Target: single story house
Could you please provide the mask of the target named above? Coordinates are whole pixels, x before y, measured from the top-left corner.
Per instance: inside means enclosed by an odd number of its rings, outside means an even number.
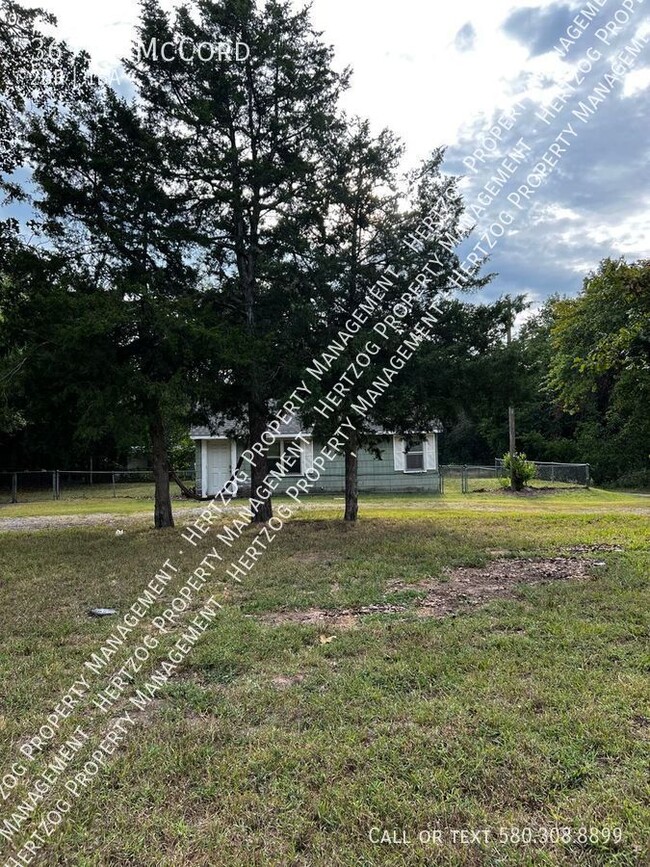
[[[441,489],[438,456],[438,437],[442,429],[438,422],[431,424],[433,431],[405,436],[377,428],[375,446],[380,458],[372,451],[361,448],[358,453],[358,487],[361,492],[420,492],[439,493]],[[222,491],[232,477],[240,457],[248,447],[243,433],[236,423],[226,419],[206,427],[194,427],[189,435],[196,445],[196,490],[203,498],[210,498]],[[277,486],[276,493],[284,492],[312,468],[314,458],[326,444],[314,440],[310,429],[305,429],[298,418],[294,417],[288,422],[281,425],[278,436],[267,452],[269,471],[282,471],[283,457],[285,474]],[[342,493],[345,486],[345,458],[340,454],[328,462],[321,476],[311,489],[315,493]],[[245,495],[250,491],[240,485],[238,493]],[[240,469],[246,472],[245,462]]]

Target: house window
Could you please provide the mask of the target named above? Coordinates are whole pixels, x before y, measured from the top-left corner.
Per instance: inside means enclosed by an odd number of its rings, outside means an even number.
[[[278,471],[280,468],[282,453],[282,440],[277,440],[267,449],[267,463],[269,472],[274,471]]]
[[[301,458],[302,454],[300,444],[297,440],[282,440],[283,450],[283,461],[287,474],[294,475],[301,475]]]
[[[277,439],[269,448],[267,452],[267,462],[269,472],[280,472],[284,471],[287,475],[302,475],[300,443],[296,440],[283,440]]]
[[[424,471],[424,442],[422,439],[410,438],[406,438],[405,457],[406,460],[405,467],[407,472],[420,472]]]

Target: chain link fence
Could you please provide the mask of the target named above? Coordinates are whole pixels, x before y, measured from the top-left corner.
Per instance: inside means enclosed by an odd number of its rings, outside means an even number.
[[[464,465],[445,465],[440,467],[443,491],[445,493],[466,493],[487,490],[496,490],[503,487],[499,471],[495,465],[490,466]]]
[[[569,463],[532,461],[536,469],[536,474],[532,485],[537,486],[549,483],[553,486],[574,486],[589,487],[591,483],[590,465],[585,463]],[[495,459],[495,467],[500,473],[508,475],[503,466],[503,459]]]
[[[443,493],[475,493],[495,491],[508,486],[509,477],[502,460],[498,458],[493,466],[467,465],[444,465],[440,467]],[[573,464],[554,462],[534,462],[536,469],[536,476],[528,485],[535,488],[589,487],[591,483],[590,464]]]
[[[142,470],[125,470],[103,471],[42,470],[36,471],[0,472],[0,504],[33,502],[53,500],[133,498],[153,501],[155,484],[152,471]],[[493,466],[461,465],[442,465],[439,472],[440,493],[477,493],[497,490],[506,486],[509,480],[502,460],[497,459]],[[534,461],[537,472],[531,483],[531,487],[590,487],[590,468],[588,464],[571,464]],[[193,489],[196,483],[195,470],[177,471],[177,476],[186,487]],[[173,499],[180,499],[184,496],[176,483],[170,482],[170,493]]]
[[[127,498],[153,500],[155,487],[153,472],[144,470],[86,471],[54,470],[35,471],[0,472],[0,503],[22,503],[54,500]],[[192,489],[195,485],[195,471],[191,470],[177,471],[176,475],[186,487]],[[170,482],[170,493],[173,499],[182,499],[182,493],[176,482]]]

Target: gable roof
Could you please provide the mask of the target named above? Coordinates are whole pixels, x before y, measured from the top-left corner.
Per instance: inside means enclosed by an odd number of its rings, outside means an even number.
[[[217,437],[230,439],[235,438],[244,438],[248,436],[245,424],[241,421],[237,421],[223,416],[214,416],[208,426],[195,426],[190,429],[190,439],[207,439]],[[296,436],[301,433],[308,434],[312,433],[313,428],[309,426],[303,426],[298,416],[292,416],[289,421],[280,423],[278,437],[285,437]],[[368,424],[374,434],[378,436],[392,436],[397,432],[393,430],[387,430],[373,423]],[[432,432],[440,433],[443,429],[439,420],[433,419],[430,423]],[[412,433],[425,433],[423,430]]]
[[[193,426],[190,431],[190,438],[197,439],[214,437],[245,438],[248,434],[245,423],[240,420],[234,420],[224,416],[213,416],[207,426]],[[293,416],[289,422],[280,424],[279,436],[295,436],[301,433],[310,433],[311,429],[302,427],[299,418]]]

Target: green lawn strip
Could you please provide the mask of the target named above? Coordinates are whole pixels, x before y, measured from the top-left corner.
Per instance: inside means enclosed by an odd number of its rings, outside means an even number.
[[[40,500],[32,500],[15,504],[0,504],[0,518],[16,518],[54,516],[87,515],[137,516],[143,519],[150,518],[153,514],[153,498],[147,498],[111,497],[89,498],[54,501],[50,499]],[[202,505],[199,501],[179,499],[173,501],[173,510],[177,514],[189,509],[197,509]]]
[[[395,517],[401,520],[407,515],[426,517],[433,512],[449,510],[475,511],[484,509],[502,511],[555,511],[561,502],[561,509],[577,511],[593,509],[650,509],[648,496],[627,492],[620,492],[601,489],[568,489],[558,488],[557,491],[546,491],[530,496],[513,495],[499,491],[464,495],[452,488],[444,496],[434,495],[361,493],[361,517],[371,512],[378,517]],[[107,497],[81,497],[54,501],[49,497],[16,504],[0,503],[0,518],[10,518],[76,515],[109,514],[117,516],[134,516],[148,520],[153,510],[152,497]],[[311,495],[302,499],[300,510],[316,517],[321,513],[328,519],[343,512],[343,498],[330,495]],[[200,502],[175,497],[172,508],[181,516],[184,511],[201,508]],[[293,504],[287,497],[278,497],[275,502]]]
[[[101,864],[642,864],[647,812],[648,660],[642,656],[648,628],[647,520],[626,510],[626,500],[611,503],[610,513],[574,514],[570,491],[549,511],[532,509],[523,523],[514,509],[487,514],[463,506],[461,523],[453,512],[439,511],[418,519],[404,499],[378,501],[375,515],[350,528],[331,520],[300,520],[290,525],[231,599],[233,604],[191,655],[188,666],[109,772],[90,790],[50,852],[50,863]],[[14,754],[10,744],[29,732],[111,629],[111,621],[90,621],[85,610],[95,603],[125,609],[177,543],[176,530],[161,535],[138,525],[121,537],[104,528],[3,535],[3,604],[0,608],[0,762]],[[591,554],[607,564],[592,580],[523,588],[513,600],[498,600],[471,614],[435,621],[389,616],[366,617],[355,631],[330,630],[336,639],[321,646],[319,628],[291,625],[269,628],[256,619],[264,612],[295,608],[356,606],[395,599],[391,584],[439,576],[445,566],[482,564],[498,549],[513,555],[556,554],[569,546],[593,543],[621,544],[626,553]],[[372,825],[403,828],[482,827],[589,823],[625,826],[623,845],[538,848],[444,847],[433,853],[423,846],[375,846],[366,837]]]
[[[225,619],[197,650],[185,678],[172,686],[144,738],[134,741],[114,772],[112,789],[94,787],[83,810],[103,845],[101,863],[153,863],[172,845],[175,859],[163,863],[232,864],[342,863],[424,863],[425,848],[415,845],[403,862],[396,851],[368,843],[369,827],[406,828],[414,836],[420,828],[574,825],[623,826],[626,834],[622,846],[549,847],[547,862],[531,847],[529,863],[515,846],[505,863],[641,864],[650,812],[643,804],[647,781],[647,741],[638,727],[648,696],[638,604],[650,602],[644,578],[634,566],[623,564],[617,577],[584,585],[529,590],[526,602],[493,603],[481,612],[452,620],[400,623],[374,622],[321,646],[317,629],[293,626],[270,630],[237,615]],[[442,863],[497,863],[498,849],[488,845],[460,860],[457,848],[447,846]],[[63,838],[58,851],[69,858],[88,842],[80,833]],[[133,828],[133,812],[143,816],[144,827]]]

